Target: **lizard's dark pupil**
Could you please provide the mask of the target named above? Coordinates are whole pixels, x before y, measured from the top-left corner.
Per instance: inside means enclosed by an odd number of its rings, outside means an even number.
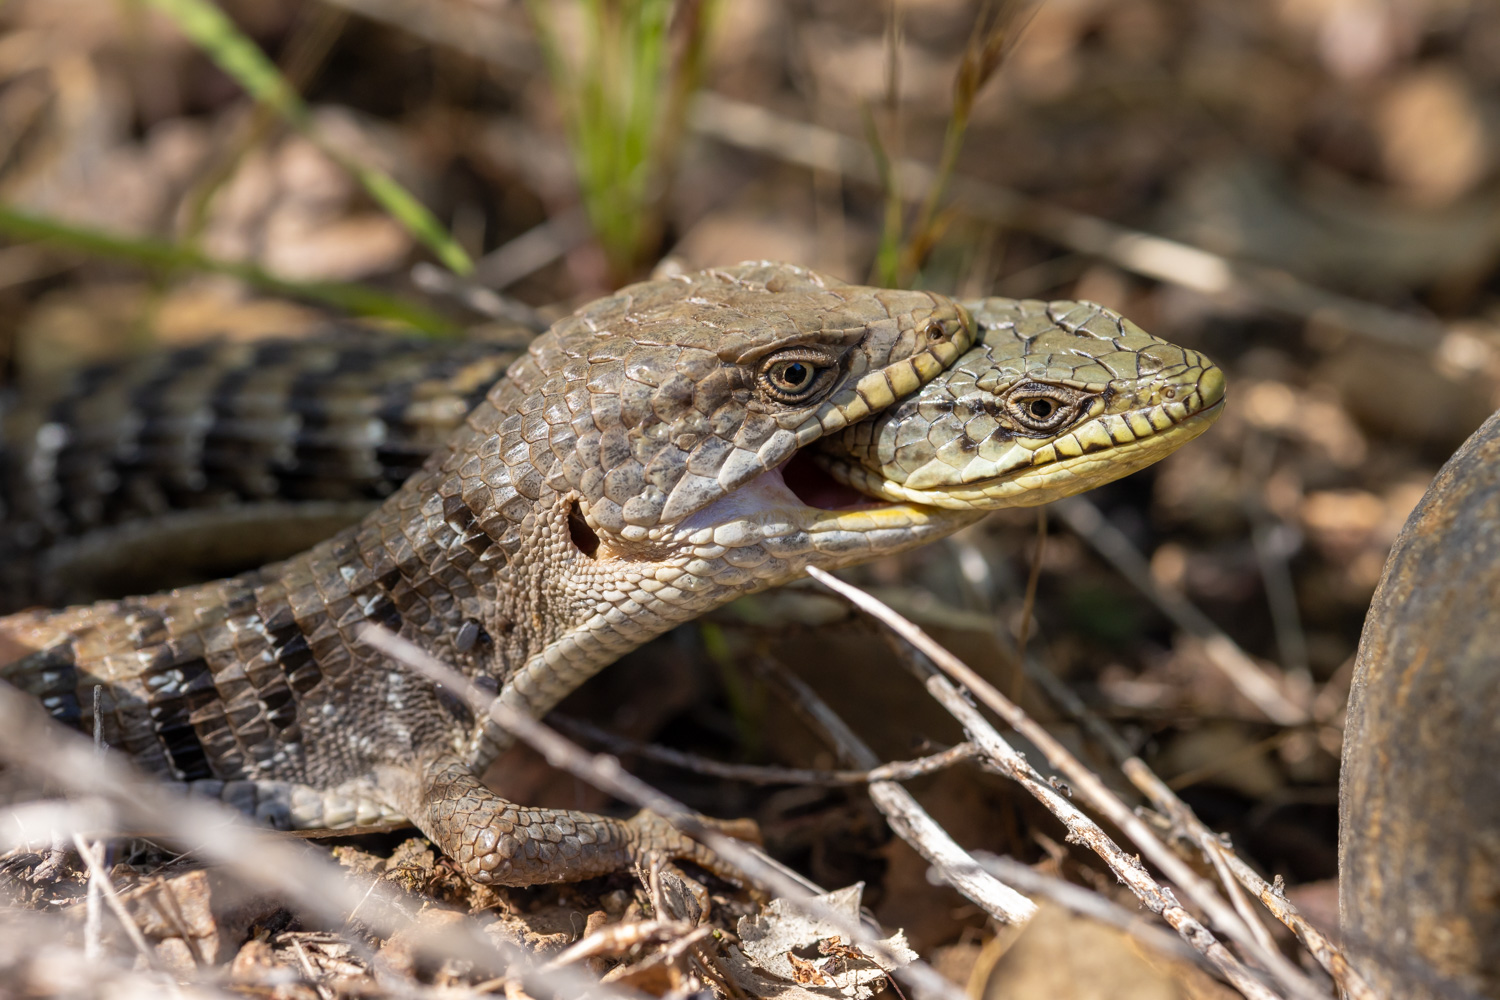
[[[1030,412],[1032,416],[1038,419],[1045,419],[1053,414],[1054,405],[1051,401],[1043,399],[1033,400],[1029,407]]]
[[[803,387],[811,377],[811,369],[806,365],[799,362],[794,362],[787,365],[783,371],[783,379],[789,388],[798,389]]]

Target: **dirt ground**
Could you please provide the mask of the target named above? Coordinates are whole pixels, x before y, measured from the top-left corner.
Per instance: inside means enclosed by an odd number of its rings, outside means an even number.
[[[1278,878],[1312,924],[1336,933],[1338,773],[1342,715],[1363,617],[1394,536],[1445,459],[1500,402],[1500,4],[1465,0],[1048,0],[978,95],[931,251],[903,280],[957,295],[1089,299],[1118,310],[1161,337],[1208,353],[1228,372],[1229,406],[1210,434],[1159,464],[1058,510],[1001,511],[952,540],[847,575],[928,629],[1070,746],[1133,806],[1141,801],[1092,730],[1017,670],[1017,640],[1265,878]],[[473,279],[551,317],[669,259],[689,269],[760,258],[793,261],[854,282],[875,276],[889,204],[868,153],[872,131],[888,160],[938,163],[962,57],[987,6],[960,0],[724,0],[714,7],[700,93],[660,184],[660,225],[628,264],[602,251],[585,222],[561,104],[524,4],[513,0],[231,0],[222,9],[286,74],[310,112],[301,131],[256,104],[155,5],[124,0],[0,0],[0,208],[121,239],[109,252],[35,238],[0,218],[0,364],[9,383],[156,346],[315,332],[331,310],[308,286],[359,284],[464,328],[492,320],[412,271],[434,255],[329,154],[381,168],[413,194],[479,267]],[[910,759],[960,742],[962,730],[910,677],[877,629],[813,583],[744,600],[635,652],[566,702],[560,713],[628,738],[737,764],[848,767],[806,718],[778,671],[803,679],[885,760]],[[630,770],[704,814],[755,819],[770,854],[827,889],[865,882],[863,905],[972,996],[1201,997],[1234,995],[1202,967],[1051,907],[1019,936],[928,875],[928,862],[892,832],[861,786],[747,783],[617,750]],[[319,921],[148,842],[123,842],[108,859],[149,952],[191,992],[310,997],[520,991],[511,971],[468,960],[427,961],[404,939]],[[549,956],[598,929],[660,915],[663,900],[628,875],[567,887],[496,891],[467,884],[409,830],[321,844],[353,877],[396,887],[408,914],[436,929],[474,912],[488,935]],[[41,854],[1,861],[11,947],[0,945],[0,995],[150,993],[162,984],[110,915],[101,957],[83,961],[85,872],[75,861],[38,882]],[[1150,920],[1110,871],[1013,782],[962,764],[906,784],[957,842],[1082,886]],[[683,965],[682,929],[615,943],[578,966],[653,996],[725,989],[709,961]],[[526,802],[601,810],[621,804],[518,750],[491,772],[497,790]],[[171,267],[141,267],[150,240],[284,279],[287,295],[174,257]],[[712,884],[720,936],[756,907],[724,885]],[[578,59],[581,3],[551,6],[558,37]],[[727,976],[749,995],[827,995],[811,979],[776,993]],[[1247,670],[1270,685],[1259,702],[1234,683]],[[160,917],[169,885],[181,913]],[[1302,955],[1277,924],[1277,946]]]

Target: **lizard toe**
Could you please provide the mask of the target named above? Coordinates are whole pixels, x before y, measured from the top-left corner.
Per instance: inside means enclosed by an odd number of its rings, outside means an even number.
[[[748,888],[749,882],[741,870],[707,846],[679,830],[664,818],[653,812],[642,810],[624,823],[632,838],[632,854],[643,867],[649,867],[650,858],[654,855],[674,861],[686,861],[740,888]],[[760,844],[761,838],[757,824],[748,819],[723,820],[700,816],[698,821],[706,827],[735,839]]]

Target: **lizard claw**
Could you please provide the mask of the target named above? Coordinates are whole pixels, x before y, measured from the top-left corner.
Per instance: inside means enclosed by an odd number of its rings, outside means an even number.
[[[679,830],[661,816],[643,809],[624,823],[632,842],[632,853],[643,867],[649,868],[649,859],[653,854],[674,861],[687,861],[740,888],[747,888],[748,882],[743,872],[708,847]],[[723,820],[699,815],[698,820],[705,826],[732,838],[758,844],[762,842],[758,826],[750,819]]]

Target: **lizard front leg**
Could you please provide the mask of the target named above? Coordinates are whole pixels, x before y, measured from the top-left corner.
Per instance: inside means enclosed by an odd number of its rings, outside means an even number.
[[[382,769],[379,780],[403,811],[466,875],[478,882],[514,886],[579,880],[631,868],[655,855],[674,861],[687,861],[738,885],[744,876],[708,848],[675,829],[664,818],[645,810],[626,820],[580,811],[526,807],[502,798],[482,784],[469,766],[453,753],[443,753],[410,767]],[[706,821],[741,839],[755,839],[754,825],[748,821]]]

